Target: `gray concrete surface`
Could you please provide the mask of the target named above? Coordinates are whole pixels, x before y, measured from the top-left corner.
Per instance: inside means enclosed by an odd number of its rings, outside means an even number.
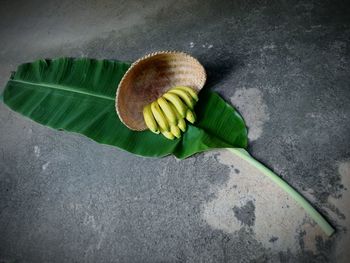
[[[182,161],[169,157],[158,159],[141,158],[115,148],[99,145],[82,136],[48,129],[22,117],[0,103],[0,262],[348,262],[349,255],[350,145],[350,10],[345,1],[109,1],[7,1],[1,1],[0,16],[0,92],[16,65],[38,58],[64,56],[106,58],[132,61],[149,52],[159,50],[181,50],[193,54],[205,65],[209,76],[207,87],[217,91],[241,111],[250,129],[250,153],[273,169],[302,193],[338,228],[335,236],[327,238],[312,230],[314,226],[294,203],[267,182],[260,184],[260,175],[221,151],[197,155]]]

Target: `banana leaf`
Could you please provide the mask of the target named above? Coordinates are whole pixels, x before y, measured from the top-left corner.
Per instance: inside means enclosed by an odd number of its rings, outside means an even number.
[[[247,129],[242,118],[236,110],[222,99],[218,94],[205,90],[201,91],[199,95],[199,101],[195,109],[198,118],[195,125],[189,125],[188,130],[183,134],[182,138],[171,141],[160,135],[156,135],[148,131],[138,132],[129,130],[119,119],[115,110],[115,95],[118,84],[126,71],[130,67],[130,63],[111,60],[99,60],[84,58],[60,58],[51,60],[46,59],[20,65],[15,73],[13,72],[7,84],[3,94],[3,100],[10,108],[39,123],[55,129],[79,133],[84,135],[100,143],[116,146],[122,149],[141,156],[158,157],[173,154],[180,159],[185,158],[196,153],[214,148],[228,148],[233,153],[260,171],[287,192],[296,202],[300,204],[329,237],[335,230],[309,202],[277,175],[255,159],[245,149],[247,145]]]
[[[10,77],[3,94],[4,103],[13,110],[39,123],[55,129],[79,133],[84,135],[100,143],[112,145],[141,156],[158,157],[173,154],[179,158],[185,158],[193,154],[213,148],[245,148],[247,144],[247,130],[243,120],[236,110],[224,101],[218,94],[205,90],[199,93],[199,101],[195,109],[198,119],[194,125],[188,125],[188,129],[180,139],[170,140],[161,135],[157,135],[147,130],[141,132],[129,130],[119,119],[115,109],[115,95],[118,84],[131,64],[113,60],[99,60],[84,58],[58,58],[56,59],[42,59],[29,63],[22,64]]]

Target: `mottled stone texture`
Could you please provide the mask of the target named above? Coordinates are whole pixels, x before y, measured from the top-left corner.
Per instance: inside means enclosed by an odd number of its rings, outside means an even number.
[[[283,196],[280,201],[286,206],[275,206],[273,213],[276,219],[269,222],[270,226],[276,224],[280,232],[269,235],[263,228],[262,201],[254,189],[245,188],[247,172],[243,165],[224,161],[222,153],[199,154],[182,161],[169,157],[159,159],[141,158],[112,147],[101,145],[79,135],[56,131],[43,127],[9,110],[4,104],[0,102],[0,262],[318,262],[347,262],[349,239],[350,115],[350,10],[346,1],[220,1],[216,0],[204,1],[82,1],[1,1],[0,16],[0,92],[16,65],[38,58],[63,56],[105,58],[133,61],[149,52],[160,50],[180,50],[191,53],[203,63],[208,73],[207,87],[217,91],[229,102],[233,103],[245,117],[250,130],[250,153],[273,169],[302,193],[332,222],[339,232],[329,240],[306,227],[306,218],[301,229],[280,221],[294,203]],[[241,201],[234,198],[243,196],[239,189],[248,189]],[[224,205],[222,209],[210,206],[214,204]],[[265,195],[275,195],[273,190]],[[230,228],[225,222],[235,224]],[[236,185],[235,178],[241,178]]]

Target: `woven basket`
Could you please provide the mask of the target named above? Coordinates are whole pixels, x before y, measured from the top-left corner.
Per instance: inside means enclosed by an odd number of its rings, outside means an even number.
[[[134,62],[125,74],[119,84],[116,96],[116,110],[120,119],[126,126],[132,130],[140,131],[148,129],[147,128],[143,118],[143,110],[144,106],[157,99],[174,86],[186,86],[191,87],[199,92],[204,86],[206,79],[206,75],[204,67],[194,58],[187,54],[182,52],[166,51],[162,51],[149,54]]]

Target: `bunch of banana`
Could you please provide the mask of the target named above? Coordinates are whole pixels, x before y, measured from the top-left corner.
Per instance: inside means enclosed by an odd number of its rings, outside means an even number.
[[[193,110],[196,102],[198,101],[198,97],[196,91],[189,87],[181,86],[177,86],[168,91],[161,97],[144,107],[143,112],[144,119],[147,126],[152,132],[157,134],[162,133],[167,138],[171,140],[181,137],[181,132],[186,132],[186,124],[185,119],[191,123],[196,122],[196,116]]]

